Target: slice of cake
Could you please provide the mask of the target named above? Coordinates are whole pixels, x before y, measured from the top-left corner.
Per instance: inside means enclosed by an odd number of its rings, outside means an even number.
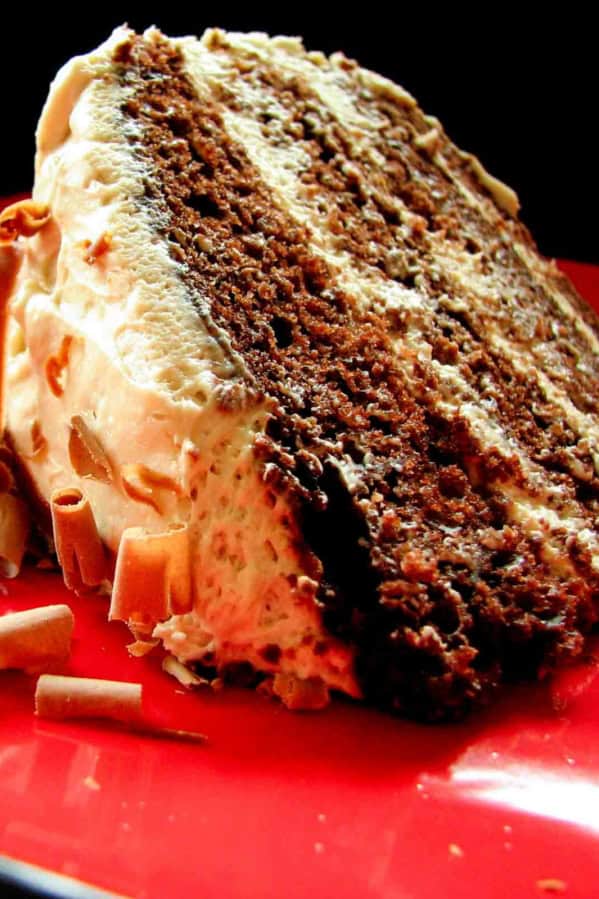
[[[120,29],[97,51],[68,63],[54,83],[39,126],[34,203],[5,212],[0,235],[23,260],[10,293],[6,379],[7,433],[37,504],[53,511],[60,562],[76,590],[112,584],[111,617],[129,621],[140,652],[159,640],[181,664],[224,671],[244,666],[272,678],[273,689],[291,706],[321,706],[332,688],[409,715],[432,719],[458,716],[482,700],[503,679],[536,676],[582,651],[583,634],[596,621],[599,347],[595,317],[553,265],[542,260],[517,216],[517,196],[451,143],[437,120],[425,116],[404,90],[339,55],[307,54],[298,40],[208,31],[200,41]]]

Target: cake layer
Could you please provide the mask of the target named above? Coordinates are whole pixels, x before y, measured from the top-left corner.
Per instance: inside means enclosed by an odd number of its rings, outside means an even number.
[[[41,495],[75,483],[90,497],[101,536],[117,555],[124,529],[138,525],[156,534],[173,524],[190,526],[194,591],[190,609],[159,622],[153,631],[179,659],[213,665],[247,662],[260,671],[310,678],[411,715],[436,718],[462,714],[504,678],[534,675],[582,649],[582,634],[596,619],[597,337],[595,318],[553,266],[541,260],[517,216],[516,195],[450,143],[438,122],[425,116],[405,91],[343,58],[309,54],[294,40],[208,31],[201,42],[120,31],[97,53],[72,64],[55,85],[40,127],[35,199],[51,206],[53,223],[30,241],[12,309],[8,429]],[[80,418],[99,437],[109,462],[109,479],[73,469],[73,432]],[[47,383],[47,356],[59,357],[68,339],[63,381]],[[46,440],[42,453],[32,453],[32,421]]]

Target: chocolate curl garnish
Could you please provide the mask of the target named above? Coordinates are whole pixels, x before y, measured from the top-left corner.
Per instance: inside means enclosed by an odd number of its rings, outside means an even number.
[[[98,587],[107,576],[107,562],[103,547],[89,502],[77,488],[67,488],[53,492],[50,501],[55,545],[58,559],[62,569],[65,583],[68,588],[77,592],[86,592],[86,588]]]
[[[158,726],[143,717],[143,693],[142,684],[89,678],[72,677],[44,674],[38,679],[35,696],[35,713],[38,717],[55,720],[76,719],[105,719],[123,724],[135,732],[150,737],[182,740],[202,744],[207,740],[204,734]]]
[[[35,712],[39,717],[61,720],[72,718],[106,718],[128,724],[140,724],[142,719],[142,684],[87,678],[60,676],[46,674],[39,677],[35,695]]]
[[[145,640],[136,640],[126,646],[127,650],[130,655],[137,658],[143,657],[153,651],[158,646],[160,641],[156,639],[147,639]]]
[[[188,527],[181,524],[164,533],[148,534],[144,529],[137,527],[126,529],[122,536],[118,552],[109,619],[127,622],[136,636],[151,634],[155,624],[175,614],[186,613],[192,606],[191,567]]]
[[[68,364],[70,349],[73,339],[69,334],[63,337],[58,353],[49,356],[46,362],[45,369],[46,380],[51,391],[56,397],[60,397],[64,392],[63,373]]]
[[[28,511],[24,502],[18,497],[7,492],[0,494],[0,575],[9,578],[15,578],[20,571],[30,529],[30,520]]]
[[[38,419],[34,419],[30,427],[31,447],[31,454],[23,454],[23,457],[29,461],[40,460],[46,452],[48,448],[48,441],[43,433],[41,425]]]
[[[75,472],[81,477],[90,477],[105,483],[109,483],[113,481],[112,465],[99,439],[87,424],[81,415],[73,415],[71,419],[68,448],[70,461]]]
[[[23,200],[6,207],[0,214],[0,247],[10,245],[20,236],[27,237],[32,236],[42,229],[49,221],[51,216],[48,205],[38,203],[31,200]]]
[[[121,467],[121,480],[124,492],[134,501],[151,506],[156,512],[160,513],[160,509],[157,492],[165,491],[180,495],[182,489],[173,479],[142,464],[126,464]]]
[[[30,674],[58,670],[65,664],[70,655],[74,618],[68,605],[59,604],[6,614],[0,618],[0,669],[15,669],[22,670]]]
[[[108,232],[103,232],[93,243],[90,241],[85,241],[84,246],[86,253],[84,258],[87,264],[92,265],[100,258],[110,251],[112,244],[112,235]]]
[[[163,659],[161,664],[162,670],[173,677],[183,686],[189,689],[200,687],[210,687],[212,682],[196,674],[180,662],[172,655],[166,655]]]

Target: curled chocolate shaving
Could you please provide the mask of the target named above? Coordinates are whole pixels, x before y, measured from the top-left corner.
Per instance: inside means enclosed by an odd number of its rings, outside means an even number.
[[[42,229],[49,222],[51,215],[48,205],[38,203],[31,200],[23,200],[6,207],[0,214],[0,246],[11,245],[19,236],[28,237],[32,236]]]

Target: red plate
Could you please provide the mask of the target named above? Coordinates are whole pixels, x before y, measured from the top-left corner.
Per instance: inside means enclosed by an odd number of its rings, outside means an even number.
[[[528,897],[565,893],[568,898],[596,896],[599,873],[599,665],[590,662],[563,673],[550,685],[514,688],[487,712],[460,726],[421,727],[340,701],[322,714],[293,714],[248,690],[188,694],[159,670],[156,659],[131,660],[126,653],[127,631],[119,624],[106,624],[106,600],[68,595],[57,576],[30,571],[15,582],[0,583],[0,612],[56,602],[68,602],[77,616],[70,674],[143,681],[149,715],[158,723],[207,733],[206,746],[150,738],[101,725],[46,722],[32,717],[33,680],[15,672],[0,675],[0,853],[124,895],[147,898],[192,895],[233,899],[330,897],[388,899]],[[599,269],[570,263],[566,267],[587,296],[599,299]]]
[[[464,725],[428,727],[404,722],[340,701],[322,714],[293,714],[250,691],[231,689],[219,694],[185,694],[151,659],[131,660],[126,653],[127,632],[121,624],[106,624],[106,600],[68,595],[57,576],[30,572],[15,582],[5,582],[2,611],[67,600],[76,615],[76,630],[70,673],[143,681],[150,715],[157,723],[206,732],[210,741],[205,746],[150,738],[94,724],[70,724],[36,720],[32,714],[33,679],[14,673],[2,673],[0,696],[0,849],[6,854],[129,896],[154,897],[193,895],[298,899],[308,897],[493,897],[542,895],[542,885],[567,885],[567,897],[592,896],[599,869],[597,842],[599,822],[599,665],[582,665],[561,675],[550,687],[517,688],[486,713]]]

